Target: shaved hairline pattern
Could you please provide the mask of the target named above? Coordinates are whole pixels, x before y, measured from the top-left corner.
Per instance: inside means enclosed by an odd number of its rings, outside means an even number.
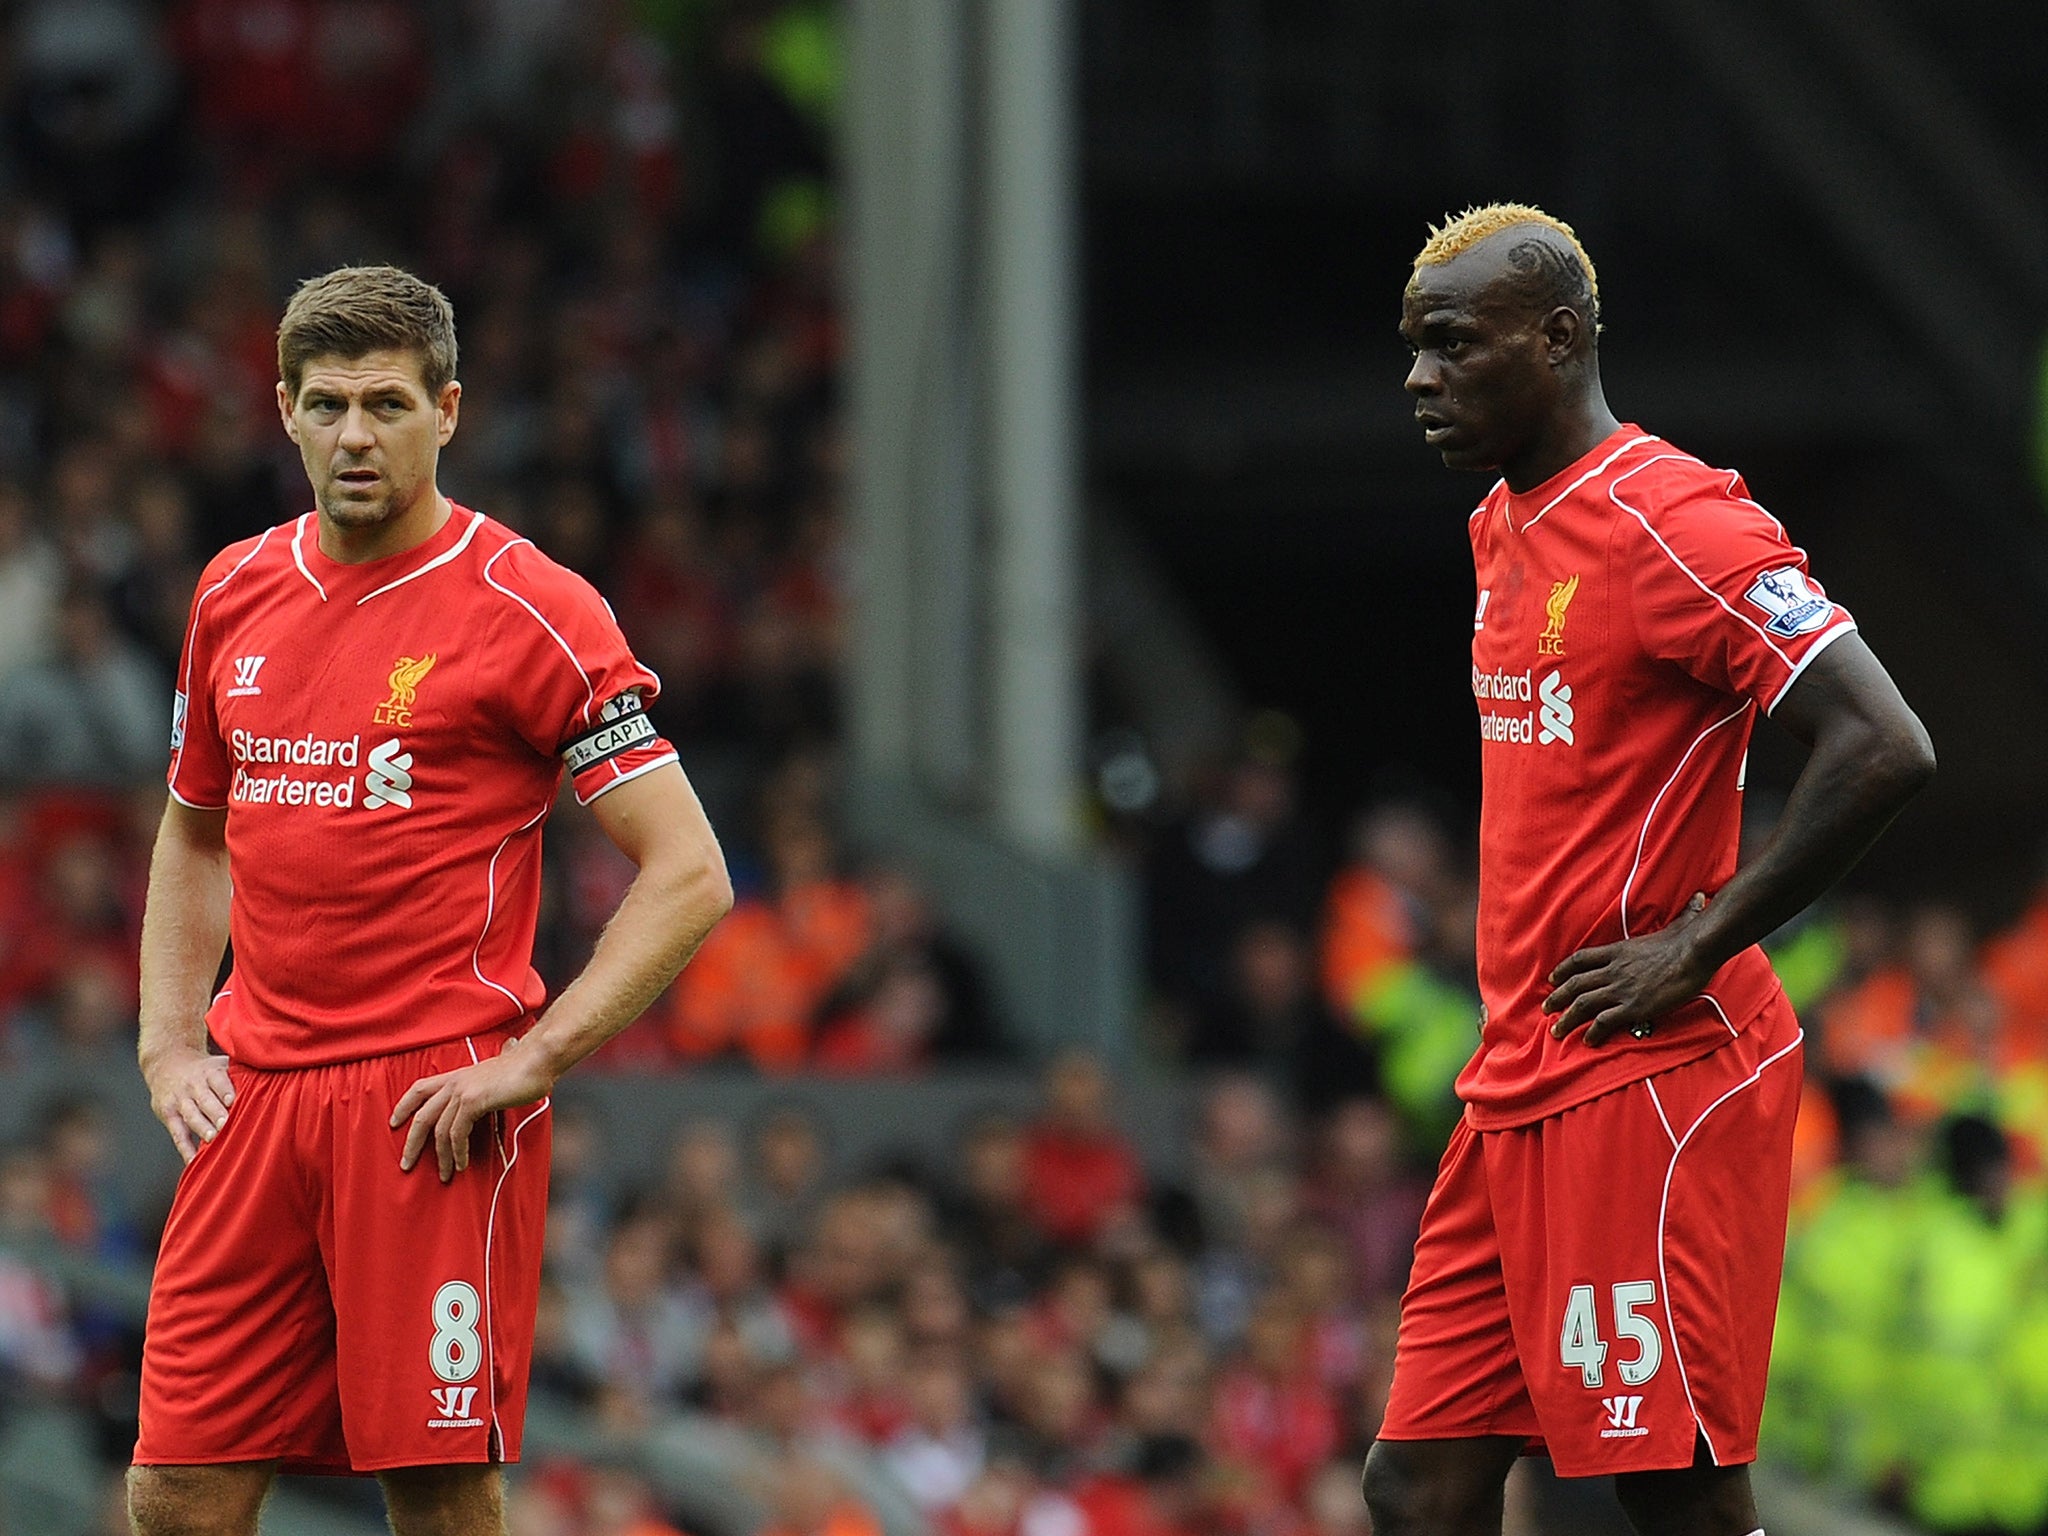
[[[1414,260],[1415,269],[1447,262],[1496,234],[1520,227],[1535,226],[1556,236],[1555,240],[1532,232],[1528,238],[1513,244],[1507,253],[1509,263],[1533,292],[1547,301],[1576,308],[1597,333],[1600,324],[1597,276],[1592,262],[1571,226],[1531,204],[1496,203],[1470,208],[1439,226],[1431,225],[1428,239]]]

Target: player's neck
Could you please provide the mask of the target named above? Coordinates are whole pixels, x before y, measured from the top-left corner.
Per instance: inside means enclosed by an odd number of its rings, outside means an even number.
[[[1574,409],[1560,414],[1551,430],[1515,463],[1503,466],[1502,474],[1511,492],[1519,495],[1535,488],[1587,455],[1619,429],[1621,424],[1607,406],[1603,396],[1597,393]]]
[[[361,564],[402,553],[430,540],[447,522],[453,511],[450,502],[432,487],[427,493],[399,515],[369,526],[350,527],[337,524],[322,509],[318,516],[318,546],[322,554],[339,564]]]

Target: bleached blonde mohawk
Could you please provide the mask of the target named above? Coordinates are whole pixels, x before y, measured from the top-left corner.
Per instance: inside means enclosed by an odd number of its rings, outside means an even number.
[[[1568,244],[1581,269],[1593,312],[1586,319],[1597,326],[1599,301],[1597,278],[1594,265],[1571,226],[1533,205],[1504,202],[1472,207],[1453,217],[1448,217],[1442,226],[1430,225],[1429,236],[1414,261],[1415,268],[1447,262],[1495,234],[1518,226],[1539,225],[1557,233]]]

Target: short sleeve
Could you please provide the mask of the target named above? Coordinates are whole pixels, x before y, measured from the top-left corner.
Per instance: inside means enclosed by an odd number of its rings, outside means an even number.
[[[1710,687],[1752,700],[1767,713],[1774,709],[1808,664],[1856,624],[1846,610],[1831,600],[1809,571],[1806,553],[1791,543],[1777,520],[1748,497],[1739,477],[1698,467],[1698,480],[1669,485],[1660,501],[1621,482],[1614,498],[1640,531],[1631,545],[1629,583],[1637,635],[1651,655],[1673,662]]]
[[[498,627],[504,696],[516,730],[538,752],[560,758],[570,773],[579,802],[587,804],[613,787],[678,758],[645,711],[645,703],[659,692],[659,678],[635,659],[610,607],[588,582],[521,542],[492,561],[491,580],[514,604]]]
[[[170,757],[166,780],[172,796],[187,806],[205,809],[221,809],[229,803],[231,765],[220,732],[213,684],[215,641],[209,621],[213,605],[209,601],[239,566],[224,554],[211,563],[200,577],[177,670],[171,710]]]

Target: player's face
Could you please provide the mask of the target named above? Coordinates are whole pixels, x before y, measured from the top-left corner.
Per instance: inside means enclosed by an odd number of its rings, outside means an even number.
[[[295,399],[280,382],[277,397],[286,431],[299,448],[318,508],[325,519],[343,528],[368,528],[394,521],[434,496],[438,452],[454,435],[461,385],[451,381],[435,397],[424,386],[420,358],[410,350],[383,350],[355,358],[320,356],[307,361]]]
[[[1415,358],[1404,386],[1416,399],[1415,416],[1429,445],[1439,450],[1447,467],[1491,471],[1508,468],[1538,444],[1559,405],[1560,393],[1544,316],[1515,292],[1512,275],[1488,241],[1446,262],[1417,269],[1404,294],[1401,331]]]

